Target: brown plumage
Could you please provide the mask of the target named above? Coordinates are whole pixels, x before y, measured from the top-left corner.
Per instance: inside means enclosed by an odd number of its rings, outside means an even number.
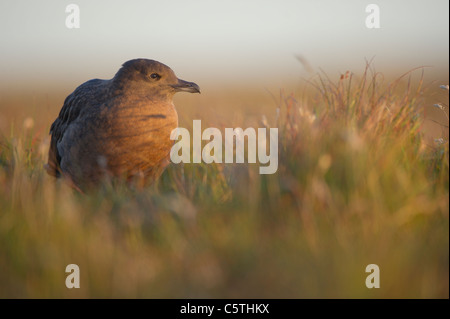
[[[178,116],[172,100],[174,94],[180,91],[201,93],[197,84],[178,79],[169,67],[154,60],[136,59],[125,62],[113,78],[109,80],[93,79],[82,84],[66,98],[58,117],[50,128],[51,140],[48,163],[45,170],[54,177],[66,176],[77,189],[82,189],[96,185],[106,178],[117,178],[129,180],[138,179],[140,183],[148,184],[158,178],[168,164],[170,151],[174,141],[170,140],[170,133],[178,124]]]

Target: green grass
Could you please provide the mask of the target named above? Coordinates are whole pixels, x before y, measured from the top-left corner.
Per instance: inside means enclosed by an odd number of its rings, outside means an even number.
[[[448,142],[438,145],[425,145],[421,131],[424,89],[421,82],[408,74],[390,83],[367,68],[360,77],[349,73],[334,81],[323,74],[313,78],[301,93],[280,96],[250,115],[240,110],[244,123],[259,123],[263,115],[265,125],[279,128],[279,169],[275,175],[258,175],[258,166],[243,164],[200,164],[170,165],[156,185],[143,190],[105,186],[84,196],[71,189],[62,181],[55,181],[43,171],[49,139],[29,127],[14,130],[0,141],[0,298],[144,297],[151,298],[449,298],[449,171]],[[79,265],[81,273],[81,289],[65,288],[65,266],[72,263]],[[366,266],[373,263],[380,267],[381,286],[378,290],[365,288]],[[230,127],[243,126],[238,118],[233,122],[209,115],[202,118],[203,126]],[[181,116],[189,117],[183,109],[177,108]]]

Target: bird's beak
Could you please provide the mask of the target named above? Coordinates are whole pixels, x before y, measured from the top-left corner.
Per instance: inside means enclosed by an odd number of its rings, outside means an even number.
[[[181,91],[185,92],[196,93],[200,93],[200,89],[198,85],[195,83],[186,81],[179,79],[178,80],[177,84],[172,85],[176,92],[181,92]]]

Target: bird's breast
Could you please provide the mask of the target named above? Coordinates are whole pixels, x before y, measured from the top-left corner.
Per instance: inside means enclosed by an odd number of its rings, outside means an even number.
[[[103,134],[101,138],[104,142],[103,152],[108,164],[108,168],[114,172],[121,173],[125,171],[145,171],[159,165],[168,158],[173,142],[170,138],[171,133],[178,125],[178,117],[173,103],[163,103],[157,104],[151,103],[148,105],[139,105],[119,108],[112,110],[108,110],[108,115],[105,120]]]

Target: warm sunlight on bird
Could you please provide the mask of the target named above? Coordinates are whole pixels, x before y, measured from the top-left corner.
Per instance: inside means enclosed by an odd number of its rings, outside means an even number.
[[[82,84],[66,98],[58,117],[50,128],[51,140],[48,163],[45,167],[49,174],[56,177],[64,176],[77,188],[82,189],[96,185],[106,178],[117,178],[129,181],[137,180],[140,185],[149,184],[160,176],[169,162],[169,155],[173,142],[170,138],[171,131],[178,126],[178,115],[173,103],[173,95],[177,92],[201,93],[198,84],[178,79],[169,67],[157,61],[145,59],[135,59],[124,63],[114,77],[110,80],[92,79]]]

